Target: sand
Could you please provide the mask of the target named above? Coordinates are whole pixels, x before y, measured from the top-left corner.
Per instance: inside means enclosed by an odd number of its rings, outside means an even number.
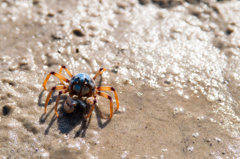
[[[240,1],[226,1],[218,2],[214,0],[207,1],[157,2],[130,0],[85,0],[77,1],[15,0],[2,0],[0,4],[0,85],[0,158],[100,158],[162,158],[173,159],[180,158],[184,159],[203,158],[240,158],[240,113],[239,104],[240,62],[239,58],[240,52]],[[68,94],[62,96],[58,106],[59,119],[55,117],[54,108],[55,102],[58,91],[54,92],[47,108],[47,114],[44,114],[44,106],[47,95],[52,87],[61,84],[57,77],[51,77],[47,85],[48,90],[44,91],[42,84],[48,73],[52,71],[58,72],[63,64],[74,74],[86,73],[92,76],[102,67],[108,70],[96,79],[97,85],[114,87],[118,93],[120,101],[120,108],[110,121],[102,118],[110,114],[109,101],[102,97],[98,97],[98,104],[89,119],[85,120],[81,111],[70,114],[63,112],[63,106]],[[112,96],[116,105],[113,92],[107,92]],[[71,79],[64,71],[63,76]]]

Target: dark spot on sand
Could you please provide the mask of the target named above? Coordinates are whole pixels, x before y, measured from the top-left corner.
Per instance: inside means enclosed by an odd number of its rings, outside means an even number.
[[[50,12],[46,15],[49,17],[54,17],[54,13]]]
[[[229,35],[233,32],[235,32],[233,30],[229,29],[227,29],[226,32],[227,35]]]
[[[169,86],[173,83],[172,82],[168,80],[164,80],[163,83],[165,86]]]
[[[142,6],[143,5],[150,3],[150,0],[139,0],[139,2]]]
[[[11,111],[11,107],[6,105],[6,106],[3,107],[2,110],[4,116],[8,115],[10,112]]]
[[[82,29],[75,29],[71,32],[75,33],[73,34],[79,37],[81,37],[85,36],[85,31]]]

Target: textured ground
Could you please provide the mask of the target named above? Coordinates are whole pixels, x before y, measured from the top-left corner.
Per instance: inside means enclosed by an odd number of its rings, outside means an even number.
[[[130,0],[82,0],[57,1],[36,0],[32,1],[15,0],[1,0],[0,7],[0,111],[0,158],[129,158],[240,158],[240,111],[239,107],[240,101],[240,59],[240,1],[226,1],[218,2],[214,0],[207,1],[157,2]],[[100,97],[96,108],[89,120],[85,121],[80,112],[70,115],[63,113],[62,105],[67,96],[62,96],[58,108],[60,117],[56,118],[53,108],[56,100],[57,90],[53,95],[49,103],[47,114],[43,114],[46,97],[51,87],[60,83],[57,78],[51,77],[47,85],[48,91],[43,91],[42,84],[47,74],[52,71],[58,72],[61,65],[65,65],[75,74],[83,72],[94,75],[101,66],[108,69],[97,81],[98,85],[112,86],[117,90],[120,101],[120,109],[111,120],[102,119],[100,114],[109,115],[109,100]],[[114,98],[113,92],[108,93]]]

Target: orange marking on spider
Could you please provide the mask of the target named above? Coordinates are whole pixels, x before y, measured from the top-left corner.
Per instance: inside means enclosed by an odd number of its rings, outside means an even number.
[[[60,74],[55,72],[50,72],[47,76],[45,80],[44,81],[43,86],[46,91],[46,86],[47,82],[51,75],[53,75],[59,78],[59,79],[64,81],[68,83],[71,82],[69,80]]]
[[[107,86],[100,86],[102,87],[97,87],[97,90],[102,91],[113,91],[115,96],[117,106],[115,110],[116,112],[119,108],[119,101],[118,96],[116,91],[113,87]]]
[[[92,112],[95,107],[95,105],[97,102],[96,98],[94,98],[93,104],[89,112],[84,118],[86,119],[90,116]]]
[[[72,74],[66,67],[67,66],[61,66],[60,71],[59,69],[59,74],[62,74],[62,69],[64,69],[72,79],[73,75]],[[64,85],[63,81],[60,79],[60,82]]]
[[[94,81],[98,75],[103,73],[103,72],[107,70],[104,68],[100,68],[99,70],[93,78]]]
[[[51,95],[52,95],[53,91],[57,90],[61,90],[65,89],[66,91],[67,87],[65,86],[56,86],[52,87],[52,88],[47,97],[45,104],[45,114],[46,112],[46,108],[50,99]]]
[[[110,100],[110,114],[109,118],[112,118],[113,114],[113,104],[112,97],[107,94],[103,92],[98,92],[98,96],[99,95]]]
[[[116,112],[119,108],[119,101],[118,96],[116,90],[112,87],[106,86],[100,87],[96,87],[95,80],[98,75],[103,73],[103,72],[107,70],[104,68],[100,68],[99,70],[93,78],[91,78],[88,74],[84,73],[80,73],[74,76],[71,73],[64,65],[60,69],[59,73],[54,72],[50,72],[46,77],[46,78],[43,83],[43,86],[46,91],[46,86],[47,82],[51,75],[58,77],[62,85],[56,86],[52,88],[47,97],[45,104],[45,114],[46,112],[46,108],[52,94],[54,90],[60,90],[56,100],[55,109],[55,113],[57,117],[59,116],[57,112],[57,108],[59,100],[60,100],[60,96],[65,93],[69,93],[69,97],[68,98],[65,102],[64,109],[67,113],[70,113],[74,111],[76,104],[77,106],[77,101],[72,98],[75,97],[79,100],[83,97],[87,97],[86,104],[90,105],[91,106],[90,110],[86,116],[83,118],[88,118],[91,114],[97,102],[96,95],[99,95],[104,97],[110,100],[110,113],[109,118],[111,119],[113,115],[113,102],[111,96],[103,92],[98,92],[101,91],[113,91],[115,96],[117,106],[115,110]],[[62,75],[61,76],[62,70],[63,68],[68,74],[71,78],[71,80],[69,80]],[[83,101],[80,102],[83,103]]]

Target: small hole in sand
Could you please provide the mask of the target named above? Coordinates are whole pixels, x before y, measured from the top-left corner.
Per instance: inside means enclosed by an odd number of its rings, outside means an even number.
[[[49,17],[54,17],[54,13],[50,12],[46,15]]]
[[[233,32],[235,32],[233,30],[229,29],[227,29],[226,32],[227,35],[229,35]]]
[[[83,31],[79,29],[75,29],[74,31],[73,29],[73,33],[77,36],[82,37],[86,35],[82,32]]]
[[[33,5],[38,5],[39,4],[39,0],[33,0],[32,4],[33,2]]]
[[[12,81],[8,79],[3,79],[2,81],[3,83],[7,83],[12,86],[16,86],[17,85],[16,82]]]
[[[164,85],[169,86],[173,83],[172,82],[168,80],[164,80],[163,83]]]
[[[76,53],[79,53],[79,49],[77,47],[76,49]]]
[[[8,115],[11,110],[11,107],[10,107],[6,105],[6,106],[3,107],[2,110],[4,116]]]

